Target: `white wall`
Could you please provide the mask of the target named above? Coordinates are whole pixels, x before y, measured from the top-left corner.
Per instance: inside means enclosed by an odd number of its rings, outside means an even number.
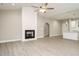
[[[51,26],[52,24],[51,29],[51,35],[49,36],[55,36],[62,35],[62,21],[58,20],[52,20]]]
[[[38,15],[37,18],[37,37],[40,38],[44,37],[44,25],[45,23],[49,23],[49,24],[50,30],[49,28],[50,32],[50,36],[52,36],[61,35],[62,33],[62,26],[61,21],[53,20],[42,17]]]
[[[37,14],[38,13],[34,12],[34,8],[27,7],[23,7],[22,10],[22,39],[25,40],[25,30],[35,30],[35,38],[34,39],[38,38],[37,37]]]
[[[12,40],[21,39],[21,11],[19,10],[0,10],[0,41]]]

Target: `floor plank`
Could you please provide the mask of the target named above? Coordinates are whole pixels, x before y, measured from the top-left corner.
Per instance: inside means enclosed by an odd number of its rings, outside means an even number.
[[[67,40],[63,39],[60,35],[60,37],[56,37],[44,38],[36,40],[25,42],[27,41],[23,42],[20,41],[16,42],[2,43],[0,43],[0,56],[79,56],[79,41]]]

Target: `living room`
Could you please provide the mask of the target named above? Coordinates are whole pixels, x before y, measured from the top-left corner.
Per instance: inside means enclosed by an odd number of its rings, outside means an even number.
[[[79,14],[79,3],[71,3],[73,4],[69,3],[0,3],[0,50],[1,48],[0,53],[1,51],[0,55],[3,56],[37,56],[35,55],[40,56],[69,56],[73,55],[74,56],[78,56],[79,54],[79,46],[78,48],[79,44],[79,37],[78,33],[79,29],[79,19],[78,21],[79,17],[78,18]],[[44,12],[39,11],[42,9],[45,9]],[[47,6],[46,7],[46,8],[43,7]]]

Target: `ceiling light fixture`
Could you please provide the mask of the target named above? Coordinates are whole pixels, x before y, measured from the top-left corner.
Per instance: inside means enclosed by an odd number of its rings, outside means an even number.
[[[40,9],[39,12],[46,13],[46,9]]]
[[[33,6],[31,7],[37,8],[39,8],[35,10],[35,12],[38,11],[36,12],[46,13],[48,9],[49,10],[53,10],[55,8],[50,8],[48,7],[48,3],[44,3],[46,4],[42,4],[41,6]]]

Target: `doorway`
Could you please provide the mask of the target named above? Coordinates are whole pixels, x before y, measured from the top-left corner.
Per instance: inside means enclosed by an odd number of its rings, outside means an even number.
[[[50,24],[46,23],[44,25],[44,37],[49,37],[49,25]]]

